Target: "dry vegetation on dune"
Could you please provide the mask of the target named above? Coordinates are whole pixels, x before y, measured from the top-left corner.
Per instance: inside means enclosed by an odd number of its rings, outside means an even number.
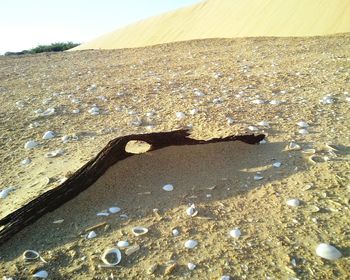
[[[199,40],[135,49],[72,52],[11,57],[0,57],[0,126],[1,148],[0,152],[1,190],[9,189],[8,195],[0,200],[0,219],[47,190],[56,186],[104,147],[108,141],[122,135],[172,130],[190,126],[193,138],[206,139],[236,134],[263,133],[267,134],[267,144],[249,145],[239,142],[191,147],[173,147],[132,157],[114,166],[92,186],[78,197],[27,228],[0,247],[0,275],[24,280],[40,269],[47,270],[50,279],[198,279],[217,279],[226,274],[233,279],[347,279],[349,275],[350,234],[349,227],[349,173],[350,35],[303,38],[264,38]],[[128,240],[131,245],[141,245],[138,251],[128,256],[123,251],[121,264],[113,269],[99,268],[101,254],[106,248],[115,246],[119,240]],[[344,255],[336,261],[323,260],[314,253],[318,243],[331,243]],[[47,263],[36,261],[25,263],[20,255],[27,249],[38,250]],[[97,238],[86,240],[84,229],[104,221],[109,226],[96,229]],[[130,231],[133,226],[146,226],[149,230],[147,234],[135,237]],[[95,214],[113,206],[121,207],[121,212],[102,217]],[[197,206],[198,215],[192,218],[186,215],[186,208],[193,203]],[[185,249],[184,241],[194,238],[199,243],[194,250]],[[28,150],[23,147],[28,140],[35,140],[40,145]],[[229,231],[238,227],[242,234],[238,239],[229,236]],[[294,140],[301,150],[289,151],[284,148]],[[286,202],[294,197],[300,201],[300,207],[289,206]],[[161,187],[169,183],[174,185],[173,192],[165,192]],[[53,131],[54,137],[48,140],[41,139],[46,131]],[[46,157],[46,153],[61,149],[56,157]],[[177,267],[168,275],[163,275],[174,262]],[[193,271],[187,268],[189,261],[197,266]],[[147,272],[156,263],[157,267],[152,275]],[[176,228],[180,234],[174,238],[172,230]],[[57,224],[52,221],[65,220]]]

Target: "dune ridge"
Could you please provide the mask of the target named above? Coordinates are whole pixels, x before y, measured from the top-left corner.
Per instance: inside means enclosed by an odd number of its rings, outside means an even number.
[[[269,0],[265,1],[257,0],[246,1],[242,0],[207,0],[194,5],[146,19],[109,33],[77,47],[72,50],[99,49],[114,49],[139,47],[179,41],[184,41],[196,39],[216,38],[255,37],[266,36],[289,37],[316,36],[350,32],[350,1],[344,0]]]

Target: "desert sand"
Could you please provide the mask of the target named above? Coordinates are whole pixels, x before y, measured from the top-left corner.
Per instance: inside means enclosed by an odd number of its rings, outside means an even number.
[[[0,219],[44,192],[58,185],[103,148],[108,141],[122,135],[189,128],[193,138],[199,139],[256,133],[266,133],[266,144],[253,145],[237,142],[196,146],[174,147],[133,156],[115,165],[85,192],[25,229],[0,247],[0,276],[26,280],[39,270],[46,270],[50,279],[219,279],[225,275],[235,279],[348,279],[350,274],[349,203],[349,173],[350,35],[301,38],[262,38],[201,40],[168,44],[138,49],[72,52],[0,58],[1,138],[0,162],[1,170],[1,190],[12,187],[7,196],[0,200]],[[102,252],[123,240],[141,248],[129,256],[123,248],[121,264],[113,268],[100,268]],[[342,257],[334,262],[316,256],[315,249],[319,243],[330,243],[341,251]],[[45,262],[39,259],[29,262],[23,260],[22,253],[29,249],[38,251]],[[136,226],[143,226],[149,230],[145,235],[134,236],[130,230]],[[87,229],[100,223],[107,223],[95,229],[96,237],[87,240]],[[192,218],[186,214],[186,209],[194,203],[199,214]],[[106,216],[96,216],[112,207],[119,207],[122,211]],[[184,247],[185,240],[194,239],[199,243],[193,250]],[[23,147],[31,138],[40,144],[29,151]],[[45,131],[54,131],[54,138],[47,140],[42,139]],[[235,238],[230,236],[230,231],[239,228],[242,236]],[[47,158],[45,153],[62,149],[56,157]],[[300,206],[292,207],[286,203],[291,199],[298,199]],[[173,184],[174,190],[170,192],[163,191],[164,184]],[[288,150],[291,143],[299,145],[300,149]],[[188,262],[196,265],[194,270],[187,269]],[[178,229],[178,236],[173,235],[173,229]],[[20,163],[28,157],[30,163]],[[62,136],[70,136],[63,143]],[[175,269],[166,274],[171,265]],[[151,275],[150,266],[155,268]]]
[[[256,0],[207,0],[194,5],[143,20],[112,32],[78,46],[74,50],[97,49],[108,49],[140,47],[178,41],[212,38],[234,38],[241,37],[274,36],[290,37],[297,36],[314,36],[350,32],[350,2],[346,0]]]

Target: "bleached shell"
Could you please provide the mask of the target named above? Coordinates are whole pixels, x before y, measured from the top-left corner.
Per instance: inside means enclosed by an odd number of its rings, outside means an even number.
[[[113,214],[117,213],[121,211],[121,208],[117,207],[110,207],[108,210],[109,212]]]
[[[260,141],[259,144],[266,144],[268,142],[264,139]]]
[[[106,266],[111,267],[115,266],[119,264],[122,258],[122,256],[120,250],[117,248],[110,248],[105,250],[101,257],[101,259]],[[110,255],[113,254],[116,256],[116,260],[114,262],[110,262],[107,258],[109,254]]]
[[[55,108],[48,108],[48,109],[39,115],[43,116],[49,116],[55,114]]]
[[[307,128],[310,126],[304,121],[300,121],[296,124],[301,128]]]
[[[196,216],[198,213],[198,211],[196,209],[194,204],[191,205],[191,206],[186,209],[187,216],[188,215],[192,217]]]
[[[38,259],[40,256],[40,255],[37,251],[31,250],[27,250],[23,252],[22,256],[25,261],[29,261]]]
[[[259,129],[257,127],[253,126],[249,126],[248,129],[251,131],[258,131]]]
[[[77,114],[81,112],[80,111],[79,109],[73,109],[72,112],[73,114]]]
[[[191,116],[192,115],[194,115],[198,113],[198,109],[196,108],[192,109],[190,111]]]
[[[229,125],[234,123],[234,119],[231,117],[227,117],[226,120],[227,120],[227,124],[229,124]]]
[[[264,177],[258,174],[254,176],[254,180],[259,181],[257,180],[262,180]]]
[[[144,227],[134,227],[133,229],[132,227],[132,231],[135,236],[138,236],[146,234],[148,231],[148,229]]]
[[[309,133],[307,129],[301,129],[298,131],[300,133],[298,134],[305,135]]]
[[[300,145],[299,145],[293,141],[292,142],[291,141],[287,147],[287,149],[292,151],[292,150],[294,151],[299,150],[301,149]]]
[[[63,135],[65,136],[62,136],[61,140],[63,140],[61,141],[65,143],[69,141],[70,137],[68,135]]]
[[[4,189],[0,191],[0,199],[5,199],[8,195],[14,188],[13,187],[9,187],[9,188]]]
[[[163,190],[168,191],[168,192],[173,191],[174,188],[173,185],[169,184],[167,184],[163,186]]]
[[[36,147],[37,145],[38,147],[38,143],[34,140],[29,140],[31,141],[26,142],[24,146],[26,150],[27,149],[32,149]]]
[[[48,277],[48,272],[44,270],[41,270],[32,275],[33,276],[31,277],[38,278],[44,279]]]
[[[110,215],[110,214],[106,212],[100,212],[95,215],[102,217],[100,216],[105,217]]]
[[[125,248],[129,246],[129,242],[125,241],[118,241],[117,246],[120,248]]]
[[[270,103],[272,105],[279,105],[281,102],[277,100],[271,100]]]
[[[273,166],[273,167],[277,168],[281,167],[282,163],[281,165],[281,162],[276,162],[272,164]]]
[[[42,139],[47,140],[55,137],[55,133],[52,131],[49,131],[45,132],[42,138]]]
[[[96,231],[90,231],[87,235],[87,239],[91,239],[96,237],[98,235],[94,232]]]
[[[185,114],[182,112],[176,112],[176,118],[179,120],[181,120],[185,118]]]
[[[287,200],[286,204],[289,206],[293,207],[297,207],[300,206],[300,200],[298,199],[294,199],[296,198]]]
[[[260,121],[257,125],[265,127],[268,127],[269,125],[270,124],[266,121]]]
[[[189,270],[194,270],[196,267],[196,265],[192,263],[188,263],[187,266]]]
[[[45,154],[45,157],[50,158],[56,157],[61,155],[65,152],[61,149],[57,149],[57,150],[49,152]]]
[[[237,228],[230,231],[230,236],[234,238],[239,238],[241,235],[241,231]]]
[[[336,248],[335,247],[325,243],[322,243],[318,245],[316,249],[316,254],[320,257],[329,260],[335,260],[339,259],[342,255],[342,253]]]
[[[173,229],[172,232],[173,236],[175,237],[179,235],[180,233],[178,229]]]
[[[266,103],[262,100],[257,99],[259,100],[254,100],[250,103],[261,105],[259,104],[263,104]]]
[[[25,158],[25,159],[21,161],[22,166],[23,165],[27,165],[31,163],[31,159],[27,158]]]
[[[184,245],[186,248],[191,249],[195,248],[198,244],[199,243],[195,240],[187,240]]]
[[[232,278],[230,276],[224,275],[225,276],[221,276],[220,280],[229,280]]]

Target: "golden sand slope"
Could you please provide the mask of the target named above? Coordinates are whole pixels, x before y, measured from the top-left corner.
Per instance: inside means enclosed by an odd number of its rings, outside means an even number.
[[[210,38],[224,38],[262,36],[311,36],[350,32],[350,0],[344,0],[249,0],[208,0],[192,6],[147,19],[110,33],[77,47],[73,50],[94,49],[109,49],[139,47],[177,41]]]

